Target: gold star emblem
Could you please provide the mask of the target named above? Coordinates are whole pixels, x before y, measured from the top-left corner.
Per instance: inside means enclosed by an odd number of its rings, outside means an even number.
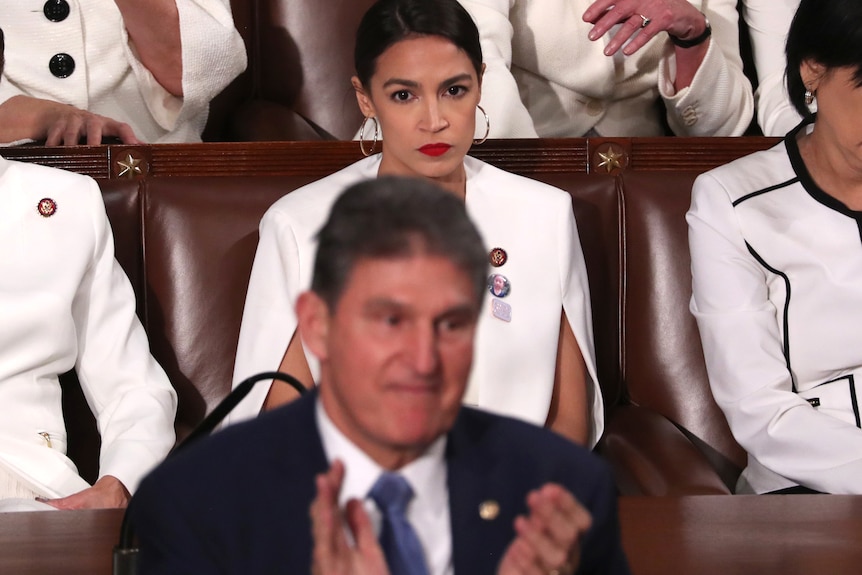
[[[597,167],[606,169],[607,173],[611,173],[613,170],[623,168],[622,161],[624,154],[617,151],[616,147],[609,147],[605,152],[597,152],[602,161],[598,163]]]
[[[125,159],[121,159],[116,162],[122,169],[118,172],[118,177],[127,177],[131,179],[138,175],[141,175],[143,172],[140,166],[141,160],[133,157],[130,152]]]

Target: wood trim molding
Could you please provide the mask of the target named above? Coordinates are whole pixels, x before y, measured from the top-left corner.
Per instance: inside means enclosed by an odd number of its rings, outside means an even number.
[[[293,175],[320,177],[331,173],[361,158],[357,142],[347,141],[307,141],[303,142],[263,142],[87,146],[50,148],[30,146],[4,149],[2,155],[9,159],[38,163],[104,179],[188,176]],[[630,171],[704,171],[775,144],[780,139],[759,137],[717,138],[666,138],[519,139],[491,140],[471,149],[471,155],[511,172],[527,175],[542,173],[587,173],[599,176],[611,176]]]

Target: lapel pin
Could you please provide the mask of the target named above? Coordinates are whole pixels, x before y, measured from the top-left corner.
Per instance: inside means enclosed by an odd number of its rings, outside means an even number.
[[[497,518],[500,511],[500,507],[498,502],[494,500],[488,500],[483,502],[479,506],[479,514],[482,519],[487,521],[491,521]]]
[[[507,262],[508,257],[507,253],[503,248],[495,247],[490,251],[489,256],[489,261],[491,265],[495,267],[499,267],[503,265]]]
[[[38,203],[37,208],[40,215],[44,217],[50,217],[55,214],[57,207],[56,203],[53,199],[49,198],[42,198]]]
[[[506,322],[512,322],[512,309],[510,305],[499,299],[492,299],[492,315],[496,318]]]
[[[487,278],[487,283],[489,291],[494,297],[504,298],[508,296],[511,290],[511,284],[508,278],[501,274],[492,274]]]

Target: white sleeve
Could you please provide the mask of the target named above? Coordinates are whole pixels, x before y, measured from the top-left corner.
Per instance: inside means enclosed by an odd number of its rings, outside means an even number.
[[[800,0],[744,0],[742,13],[748,27],[751,39],[754,59],[759,85],[755,95],[758,123],[766,136],[783,136],[801,122],[802,118],[790,102],[786,87],[785,76],[786,63],[785,48],[787,34]]]
[[[176,0],[179,14],[182,51],[183,75],[182,79],[183,97],[174,96],[161,86],[148,69],[138,59],[123,26],[121,32],[127,58],[137,81],[143,97],[154,120],[166,131],[171,131],[179,124],[198,116],[207,109],[211,100],[246,68],[247,57],[243,40],[234,25],[229,0]]]
[[[482,95],[481,104],[490,118],[491,126],[489,138],[538,138],[533,121],[521,100],[518,87],[511,73],[513,28],[509,20],[509,12],[515,0],[459,0],[475,21],[480,33],[480,39],[485,67],[482,83]]]
[[[254,260],[245,302],[234,369],[233,382],[234,387],[250,376],[266,371],[274,371],[278,369],[291,338],[297,327],[297,320],[293,303],[299,295],[299,248],[293,229],[286,215],[272,207],[262,218],[259,229],[260,238]],[[254,417],[260,412],[271,384],[263,381],[257,383],[249,394],[230,414],[225,423],[230,424]]]
[[[94,222],[96,239],[92,263],[83,278],[72,305],[78,348],[76,370],[85,396],[96,417],[101,438],[100,476],[112,475],[118,478],[130,492],[134,492],[142,476],[163,459],[175,442],[174,423],[176,412],[176,394],[165,373],[150,354],[147,337],[135,313],[136,302],[134,293],[127,277],[114,257],[113,239],[99,188],[94,181],[90,180],[90,194],[96,211]]]
[[[568,322],[577,341],[588,372],[587,383],[588,403],[590,407],[591,427],[587,444],[591,449],[599,441],[604,429],[604,405],[597,375],[588,276],[583,251],[571,205],[561,211],[560,260],[563,306]],[[566,193],[567,203],[571,201]]]
[[[699,327],[712,393],[727,418],[736,441],[764,466],[791,480],[817,490],[833,493],[862,493],[862,433],[855,426],[819,412],[793,391],[791,377],[783,351],[775,307],[768,299],[766,273],[749,252],[739,228],[732,204],[723,185],[710,174],[699,176],[694,185],[692,206],[687,216],[692,265],[693,294],[690,307]]]
[[[673,80],[675,73],[674,51],[669,48],[659,65],[659,90],[666,105],[668,122],[671,129],[677,136],[738,136],[743,134],[752,120],[754,108],[752,86],[744,74],[739,48],[738,15],[735,0],[703,0],[701,9],[710,22],[712,34],[707,52],[689,87],[674,93]]]

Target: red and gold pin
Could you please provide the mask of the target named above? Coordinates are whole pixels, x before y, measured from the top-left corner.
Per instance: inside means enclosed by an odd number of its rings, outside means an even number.
[[[37,208],[40,215],[44,217],[50,217],[54,215],[57,209],[57,204],[53,199],[47,198],[42,198],[38,203]]]
[[[508,260],[508,256],[505,250],[499,247],[495,247],[490,251],[489,256],[489,261],[491,265],[495,267],[499,267],[505,264]]]

